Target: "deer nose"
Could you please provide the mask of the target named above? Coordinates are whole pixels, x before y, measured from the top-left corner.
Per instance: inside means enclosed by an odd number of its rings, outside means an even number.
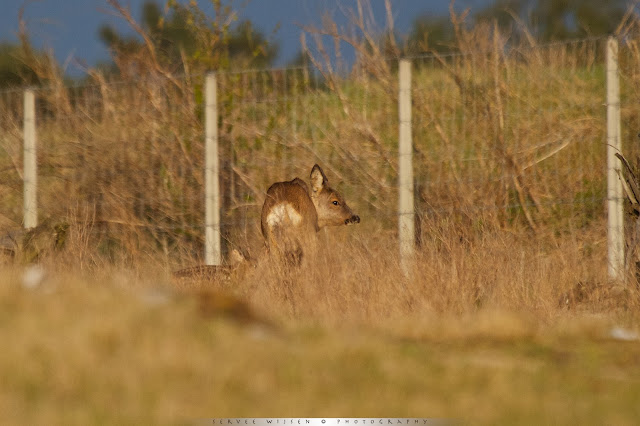
[[[353,215],[353,216],[345,220],[345,225],[352,223],[360,223],[360,219],[358,215]]]

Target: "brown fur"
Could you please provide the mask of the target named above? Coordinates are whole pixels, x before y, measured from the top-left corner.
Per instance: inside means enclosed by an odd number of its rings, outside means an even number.
[[[316,164],[312,169],[310,175],[310,188],[305,182],[298,178],[285,182],[274,183],[268,190],[264,205],[262,210],[261,223],[262,232],[269,251],[277,248],[284,253],[286,257],[294,263],[299,263],[302,256],[301,240],[308,239],[324,226],[337,226],[360,222],[360,218],[353,213],[340,194],[329,186],[326,176],[320,167]],[[276,219],[268,220],[271,214],[276,214]]]
[[[263,235],[266,239],[268,235],[269,231],[266,219],[272,208],[278,204],[284,201],[288,202],[303,218],[303,223],[298,227],[316,231],[319,230],[318,224],[317,211],[309,195],[309,190],[307,184],[298,177],[290,181],[273,183],[268,190],[264,205],[263,206],[261,220],[261,227]]]

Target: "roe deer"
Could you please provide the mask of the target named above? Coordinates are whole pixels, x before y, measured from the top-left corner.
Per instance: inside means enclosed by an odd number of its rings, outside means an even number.
[[[232,281],[235,276],[244,273],[248,266],[251,266],[253,262],[237,249],[233,248],[229,254],[229,257],[226,263],[221,265],[200,265],[184,268],[176,271],[172,273],[173,280],[175,285],[181,288],[200,283],[205,282],[221,284],[226,284]]]
[[[261,228],[267,247],[270,252],[274,250],[281,252],[290,263],[299,264],[302,257],[302,251],[301,242],[307,241],[324,226],[346,225],[360,222],[359,216],[354,214],[340,194],[329,186],[327,178],[320,166],[315,163],[310,174],[311,191],[303,180],[296,178],[290,181],[275,183],[268,189],[261,217]]]

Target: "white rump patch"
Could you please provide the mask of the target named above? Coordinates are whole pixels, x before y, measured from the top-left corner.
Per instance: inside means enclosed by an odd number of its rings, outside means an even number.
[[[290,204],[286,202],[273,206],[266,218],[266,222],[271,229],[277,226],[298,226],[302,221],[302,215]]]

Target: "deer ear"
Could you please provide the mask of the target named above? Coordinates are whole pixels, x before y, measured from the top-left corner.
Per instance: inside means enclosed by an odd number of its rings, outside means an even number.
[[[311,184],[313,192],[318,192],[327,184],[327,180],[326,176],[323,171],[319,165],[315,164],[312,169],[310,176]]]

